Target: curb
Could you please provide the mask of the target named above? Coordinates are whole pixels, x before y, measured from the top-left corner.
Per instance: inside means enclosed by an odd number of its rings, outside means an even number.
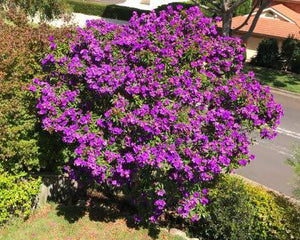
[[[272,87],[269,86],[270,89],[272,93],[275,93],[289,97],[297,99],[300,99],[300,94],[298,93],[293,92],[286,90],[281,89]]]

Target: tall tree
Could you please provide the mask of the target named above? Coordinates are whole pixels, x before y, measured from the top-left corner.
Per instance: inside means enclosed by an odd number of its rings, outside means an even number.
[[[222,32],[224,36],[229,36],[236,31],[240,29],[248,23],[252,15],[255,13],[253,20],[247,33],[244,34],[241,38],[245,41],[251,36],[253,32],[261,14],[265,8],[271,4],[272,0],[261,0],[253,1],[253,5],[252,8],[244,22],[238,27],[232,30],[232,19],[237,9],[243,4],[247,2],[247,0],[193,0],[194,3],[216,15],[222,17]]]
[[[61,14],[65,12],[65,11],[68,7],[66,0],[0,0],[0,8],[6,10],[10,9],[23,10],[26,14],[30,16],[34,16],[38,13],[39,13],[42,19],[52,19]]]

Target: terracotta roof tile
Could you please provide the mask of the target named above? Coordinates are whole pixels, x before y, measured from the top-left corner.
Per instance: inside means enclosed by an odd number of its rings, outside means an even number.
[[[261,35],[270,37],[285,38],[286,38],[291,35],[300,40],[300,28],[294,23],[283,21],[277,19],[259,18],[259,19],[255,28],[253,34]],[[233,18],[232,27],[234,29],[238,27],[243,23],[246,18],[246,16],[240,16]],[[249,29],[254,18],[255,17],[251,17],[247,25],[246,25],[238,31],[241,32],[247,32]]]
[[[296,12],[282,4],[276,4],[278,5],[273,5],[271,8],[280,13],[294,22],[300,27],[300,14]]]
[[[282,4],[278,4],[271,7],[276,11],[280,13],[289,19],[294,22],[283,21],[285,20],[260,17],[254,30],[253,35],[260,35],[269,37],[282,38],[286,38],[289,36],[294,36],[295,38],[300,40],[300,14],[287,7]],[[248,16],[238,16],[233,18],[232,23],[232,28],[234,29],[240,26],[245,20]],[[249,20],[247,25],[240,29],[239,32],[247,32],[249,29],[254,18],[253,15]],[[222,27],[222,23],[218,23],[218,27]]]

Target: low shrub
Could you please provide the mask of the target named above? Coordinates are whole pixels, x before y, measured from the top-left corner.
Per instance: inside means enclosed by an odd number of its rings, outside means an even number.
[[[193,226],[198,231],[195,235],[203,237],[205,239],[240,240],[254,240],[258,239],[279,240],[300,239],[300,207],[289,202],[286,198],[279,196],[260,187],[250,184],[235,176],[226,176],[224,175],[213,189],[209,193],[210,204],[207,205],[205,217],[201,219],[200,224]]]
[[[74,0],[67,0],[68,4],[71,5],[73,11],[77,13],[81,13],[89,15],[93,15],[100,16],[102,17],[104,13],[106,8],[109,5],[103,4],[90,2]]]
[[[123,6],[96,3],[92,2],[86,2],[75,0],[68,0],[68,2],[72,7],[74,12],[81,13],[89,15],[93,15],[102,17],[123,20],[129,20],[133,14],[134,10],[135,11],[139,14],[146,13],[150,12],[149,11],[132,8],[127,7]]]
[[[284,70],[291,70],[291,65],[294,59],[298,46],[298,40],[297,40],[292,37],[286,38],[283,42],[281,49],[281,57],[283,61],[283,66]]]
[[[300,72],[300,46],[299,47],[295,52],[293,60],[291,62],[291,71],[299,74]],[[298,44],[300,45],[299,43]]]
[[[256,56],[252,61],[253,64],[258,66],[272,68],[279,69],[281,68],[279,62],[279,52],[278,43],[277,39],[263,39],[265,40],[261,41],[258,47]]]
[[[31,212],[36,200],[41,184],[41,180],[37,179],[29,178],[24,175],[10,175],[6,173],[0,173],[0,226],[7,222],[14,217],[23,218],[28,217]]]

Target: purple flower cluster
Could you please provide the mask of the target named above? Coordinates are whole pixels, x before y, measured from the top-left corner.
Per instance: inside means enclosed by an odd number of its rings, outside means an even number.
[[[196,6],[186,10],[169,8],[159,13],[152,12],[139,17],[135,14],[127,26],[119,26],[99,20],[87,22],[87,27],[78,29],[75,37],[71,38],[67,49],[61,50],[63,47],[50,38],[52,52],[42,62],[47,75],[44,79],[34,79],[39,97],[37,108],[43,119],[43,126],[47,131],[60,133],[63,140],[73,151],[73,160],[66,168],[71,176],[78,180],[91,179],[100,184],[130,192],[135,198],[136,205],[150,208],[149,217],[154,223],[164,211],[177,209],[178,214],[196,221],[200,216],[192,213],[199,205],[204,206],[208,203],[205,185],[221,172],[227,172],[246,164],[254,157],[248,152],[251,142],[250,133],[258,129],[262,137],[273,138],[282,113],[281,106],[275,103],[269,89],[261,86],[255,79],[253,73],[245,74],[241,72],[243,66],[244,50],[239,39],[219,36],[213,19],[204,16]]]

